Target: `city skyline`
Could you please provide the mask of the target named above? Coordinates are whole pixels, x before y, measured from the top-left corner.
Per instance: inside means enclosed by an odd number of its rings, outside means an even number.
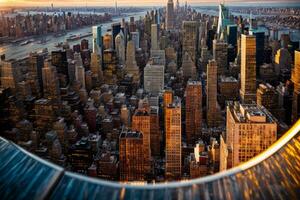
[[[79,7],[86,6],[109,7],[115,7],[115,3],[116,1],[118,6],[127,7],[144,7],[142,6],[151,7],[161,7],[166,5],[167,0],[162,1],[158,0],[144,0],[137,2],[133,5],[129,5],[130,1],[131,0],[104,1],[106,0],[91,0],[87,1],[75,0],[69,0],[61,1],[55,0],[51,1],[43,0],[39,1],[27,0],[0,0],[0,6],[11,7],[51,7],[51,5],[59,7]],[[285,5],[289,4],[293,5],[300,6],[300,3],[296,0],[288,0],[283,2],[278,0],[266,0],[262,1],[258,0],[245,0],[247,1],[239,0],[226,0],[222,1],[218,0],[190,0],[186,2],[192,6],[216,6],[220,3],[225,3],[226,5],[239,6],[269,6],[269,3],[273,3],[278,5]],[[186,1],[180,0],[179,3],[184,5]],[[172,1],[175,3],[177,1]]]

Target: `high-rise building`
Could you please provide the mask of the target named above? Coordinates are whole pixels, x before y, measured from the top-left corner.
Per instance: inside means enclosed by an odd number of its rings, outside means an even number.
[[[207,66],[207,109],[207,123],[209,127],[214,127],[218,125],[218,115],[217,96],[217,64],[215,60],[209,60],[209,62]]]
[[[168,0],[167,6],[166,21],[166,30],[170,30],[174,29],[175,18],[174,11],[174,5],[173,0]]]
[[[113,48],[116,49],[116,47],[115,40],[118,34],[120,33],[121,29],[121,23],[113,23],[112,26],[112,36],[113,44]]]
[[[43,87],[42,70],[43,67],[45,54],[35,53],[31,53],[29,56],[28,64],[29,80],[31,88],[32,94],[35,96],[39,96],[42,91]]]
[[[157,94],[162,91],[164,86],[164,66],[162,65],[154,65],[150,63],[148,63],[144,69],[144,87],[145,91],[155,95],[159,95]]]
[[[228,55],[227,50],[228,46],[226,42],[219,40],[213,40],[213,59],[217,62],[218,70],[217,70],[219,75],[224,75],[227,70],[228,66]]]
[[[254,35],[256,39],[256,71],[258,74],[259,76],[259,68],[262,64],[263,65],[265,57],[265,31],[263,30],[257,29],[253,29],[249,31],[250,36],[251,35]]]
[[[123,33],[123,31],[119,31],[121,32],[116,36],[115,41],[115,48],[117,55],[118,60],[120,64],[125,64],[125,50],[126,52],[125,43],[125,37]]]
[[[119,163],[120,171],[120,181],[143,181],[144,179],[144,152],[143,147],[144,149],[143,140],[143,134],[139,132],[135,132],[127,130],[123,130],[121,134],[120,133],[119,144],[119,149],[120,159]]]
[[[65,51],[60,50],[58,51],[52,51],[51,54],[51,64],[56,68],[58,80],[59,80],[59,84],[61,88],[66,87],[69,83],[69,74],[68,69],[67,52]]]
[[[251,103],[252,101],[256,102],[256,40],[255,36],[242,34],[241,39],[241,85],[240,94],[242,102],[247,103]]]
[[[80,82],[82,87],[85,88],[85,69],[84,69],[80,53],[76,53],[74,54],[75,66],[75,74],[76,80]]]
[[[190,54],[188,52],[184,52],[186,53],[183,56],[182,61],[182,65],[183,75],[185,79],[190,79],[188,78],[196,79],[197,77],[197,72],[195,64],[192,60]]]
[[[125,70],[127,73],[132,75],[135,83],[139,83],[140,79],[140,75],[139,68],[137,65],[135,57],[135,45],[133,41],[129,41],[127,44],[126,64],[126,66]]]
[[[151,27],[151,49],[154,50],[159,50],[159,47],[158,43],[159,39],[159,25],[157,24],[152,24]]]
[[[182,48],[183,56],[187,51],[190,55],[192,60],[195,64],[197,64],[197,60],[198,40],[198,26],[199,26],[198,22],[194,21],[184,21],[182,26],[183,32],[183,37]]]
[[[150,172],[150,159],[151,155],[150,140],[150,127],[151,125],[150,114],[146,109],[140,108],[142,109],[137,109],[136,111],[132,117],[132,130],[140,132],[143,136],[143,146],[144,154],[143,152],[144,160],[145,172]]]
[[[60,98],[60,94],[59,83],[57,75],[56,68],[53,66],[52,66],[50,61],[46,60],[45,60],[43,69],[42,70],[44,96],[45,98],[59,100]]]
[[[227,40],[228,44],[232,45],[233,47],[237,47],[237,42],[238,32],[238,28],[236,24],[232,25],[228,25],[227,28]]]
[[[230,17],[229,9],[223,4],[219,4],[219,15],[217,31],[219,38],[225,33],[224,30],[225,30],[227,25],[231,24]]]
[[[166,158],[165,175],[167,179],[180,179],[181,177],[181,103],[179,98],[175,98],[172,103],[167,105],[165,109],[165,129],[166,149],[165,147],[166,154]]]
[[[150,139],[151,155],[154,156],[158,156],[160,155],[161,143],[161,136],[159,120],[159,107],[157,106],[151,106],[150,109]]]
[[[202,86],[201,82],[197,81],[188,81],[186,88],[185,98],[186,100],[186,111],[185,115],[186,123],[186,129],[187,144],[194,145],[194,144],[199,138],[201,132],[202,122]]]
[[[4,61],[2,62],[1,71],[1,78],[0,83],[1,81],[1,86],[4,88],[10,88],[14,91],[16,91],[17,87],[16,85],[18,81],[18,75],[17,71],[18,63],[15,61]]]
[[[101,82],[103,79],[103,73],[102,68],[101,57],[100,55],[96,53],[92,53],[91,56],[91,60],[90,67],[92,74],[92,76],[95,82]]]
[[[292,111],[292,122],[296,122],[300,117],[300,51],[298,50],[296,51],[295,52],[295,62],[294,67],[292,71],[292,80],[294,84],[293,100]]]
[[[276,121],[269,111],[263,107],[261,107],[255,104],[241,104],[238,102],[229,102],[227,106],[226,140],[226,144],[233,147],[233,166],[237,166],[239,164],[247,161],[253,157],[257,155],[268,148],[272,144],[277,140],[277,125]]]
[[[100,50],[102,47],[102,37],[101,26],[94,26],[92,27],[93,41],[93,53],[96,53],[101,54],[101,50]]]
[[[138,32],[132,32],[130,33],[131,37],[131,42],[132,40],[135,46],[135,49],[139,49],[140,47],[140,33]]]
[[[163,105],[165,109],[169,104],[171,104],[173,101],[173,91],[169,89],[166,89],[163,94]]]

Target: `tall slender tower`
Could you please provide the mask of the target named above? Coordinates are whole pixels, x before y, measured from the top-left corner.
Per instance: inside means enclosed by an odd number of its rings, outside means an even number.
[[[241,87],[240,94],[242,102],[247,103],[251,103],[252,101],[256,101],[256,37],[252,35],[246,35],[242,34],[241,39]]]
[[[207,68],[207,123],[209,127],[215,127],[217,124],[217,117],[218,113],[217,106],[217,64],[215,60],[209,60],[209,62]]]
[[[168,0],[167,7],[166,25],[166,29],[169,30],[173,29],[174,27],[174,5],[173,0]]]
[[[175,98],[177,99],[174,99],[173,103],[168,105],[167,106],[165,110],[165,120],[166,152],[166,160],[165,175],[167,179],[180,179],[181,177],[181,103],[179,98]]]
[[[300,117],[300,51],[298,50],[296,51],[295,52],[295,61],[294,68],[292,72],[292,80],[294,84],[293,101],[293,103],[292,108],[293,106],[292,113],[292,122],[296,122]]]
[[[150,143],[150,113],[149,113],[145,110],[141,109],[137,109],[132,118],[132,130],[141,132],[143,135],[143,146],[144,154],[143,152],[144,160],[145,172],[149,172],[150,170],[150,158],[151,154]]]
[[[201,82],[197,81],[188,81],[186,88],[186,128],[187,144],[195,145],[194,144],[196,140],[197,140],[199,135],[200,135],[202,122],[202,89]]]

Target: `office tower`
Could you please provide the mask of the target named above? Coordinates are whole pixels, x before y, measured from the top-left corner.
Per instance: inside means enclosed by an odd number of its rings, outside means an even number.
[[[224,75],[226,72],[228,68],[227,50],[228,46],[226,42],[219,40],[213,40],[213,59],[217,62],[218,70],[218,75]]]
[[[69,150],[69,154],[68,158],[71,165],[71,167],[72,171],[80,173],[87,173],[88,169],[91,165],[93,161],[92,157],[92,153],[91,149],[92,149],[91,145],[86,137],[83,137],[83,138],[79,140],[74,144],[70,146]]]
[[[10,88],[13,90],[11,91],[16,91],[17,88],[16,83],[18,82],[19,78],[18,79],[18,74],[17,70],[18,64],[16,61],[4,61],[2,62],[1,71],[1,86],[4,88]]]
[[[101,57],[100,55],[96,53],[92,53],[91,56],[91,60],[90,67],[94,81],[97,83],[101,83],[103,79],[103,74],[101,61]]]
[[[165,50],[152,50],[152,48],[150,52],[152,64],[159,65],[164,65],[165,67],[166,63],[166,57]]]
[[[112,40],[112,35],[108,33],[106,33],[103,37],[103,50],[111,49],[113,44],[113,40],[112,42],[113,38]]]
[[[121,134],[120,133],[119,144],[119,154],[120,177],[120,181],[143,181],[144,179],[144,155],[143,134],[139,132],[135,132],[127,130],[123,130]]]
[[[127,74],[131,74],[133,76],[134,82],[135,83],[139,83],[140,79],[140,75],[139,68],[137,65],[135,57],[135,45],[133,41],[129,41],[127,45],[126,63],[125,72],[126,70]]]
[[[164,86],[164,65],[154,65],[150,63],[148,63],[144,69],[144,87],[145,91],[152,94],[157,95],[163,90]]]
[[[225,27],[231,23],[230,19],[230,15],[229,10],[224,4],[219,4],[219,15],[217,31],[219,39],[225,32],[223,31],[227,28]]]
[[[275,55],[275,70],[277,75],[282,75],[282,73],[286,71],[290,72],[292,64],[292,57],[287,49],[282,48],[278,50],[277,51]]]
[[[265,53],[264,55],[265,49],[265,34],[264,30],[254,29],[256,30],[251,30],[250,29],[249,34],[255,36],[256,40],[256,71],[258,74],[259,76],[259,67],[264,63]]]
[[[112,37],[113,45],[113,49],[116,49],[115,40],[117,35],[120,33],[121,29],[121,23],[113,23],[112,26]]]
[[[292,71],[292,81],[294,84],[293,98],[292,113],[292,122],[296,122],[300,117],[300,51],[298,50],[296,51],[295,52],[295,62],[294,67]]]
[[[135,32],[136,30],[135,18],[132,16],[131,18],[130,16],[129,27],[129,32],[132,33],[130,32]]]
[[[97,167],[98,175],[99,178],[109,180],[117,181],[119,177],[118,176],[118,170],[119,162],[116,155],[113,155],[109,152],[106,152],[102,153],[98,156],[96,158]]]
[[[183,55],[184,55],[186,51],[191,57],[192,61],[196,64],[197,64],[197,60],[198,40],[198,22],[194,21],[184,21],[182,27],[183,31],[183,35],[182,48]]]
[[[63,152],[65,152],[65,146],[66,148],[68,143],[67,138],[67,125],[64,118],[58,118],[58,120],[53,123],[53,129],[57,134],[57,136],[61,145],[62,145]]]
[[[226,101],[231,100],[231,101],[238,100],[239,98],[239,87],[240,85],[237,79],[231,76],[229,77],[221,76],[220,79],[220,83],[219,81],[218,86],[219,92],[218,101],[223,109],[225,106]]]
[[[32,94],[35,96],[39,96],[41,93],[43,89],[42,69],[43,67],[45,54],[34,53],[30,53],[28,61],[28,66],[29,80],[31,88]]]
[[[181,103],[179,98],[175,98],[173,102],[173,103],[167,105],[165,109],[165,130],[166,148],[165,146],[166,156],[165,177],[168,179],[180,179],[181,177]]]
[[[55,67],[51,65],[51,62],[47,60],[45,60],[43,69],[42,70],[44,97],[49,99],[60,100],[60,96],[59,81],[57,76],[57,72]]]
[[[220,158],[219,171],[225,171],[227,168],[227,164],[228,154],[229,154],[227,145],[224,140],[221,134],[220,139]]]
[[[185,96],[186,100],[186,114],[185,112],[186,118],[185,116],[186,122],[186,132],[187,144],[194,145],[195,142],[199,139],[201,131],[202,123],[202,86],[201,82],[197,81],[188,81],[186,88]]]
[[[151,155],[154,156],[160,156],[161,143],[161,134],[159,120],[160,122],[159,115],[159,107],[157,106],[151,106],[150,109],[150,141]]]
[[[102,42],[102,37],[101,26],[94,26],[92,27],[92,31],[93,37],[92,35],[93,43],[93,53],[96,53],[101,54]]]
[[[81,39],[81,51],[86,50],[90,49],[89,48],[89,41],[87,39],[83,39],[82,41]]]
[[[275,110],[273,109],[278,109],[279,103],[279,96],[275,88],[269,84],[259,84],[259,86],[257,90],[257,105],[265,107],[266,109],[274,115],[273,111]]]
[[[227,43],[231,45],[236,48],[237,46],[238,29],[237,25],[228,25],[227,28]]]
[[[140,47],[140,36],[139,32],[132,32],[130,33],[131,37],[131,42],[132,40],[135,46],[135,49],[139,49]]]
[[[150,129],[151,123],[150,118],[150,114],[148,110],[141,107],[142,108],[137,109],[132,117],[132,130],[135,131],[140,132],[143,136],[143,150],[145,172],[150,172],[151,149],[150,146]]]
[[[45,132],[52,129],[52,124],[55,120],[54,106],[52,104],[51,100],[47,99],[39,99],[34,102],[35,120],[35,127],[37,127],[37,131],[41,131],[42,135],[43,134],[47,133]]]
[[[85,78],[85,70],[83,66],[82,61],[80,54],[81,53],[76,53],[74,54],[75,64],[75,74],[76,80],[80,82],[82,87],[85,88],[86,83]]]
[[[238,102],[229,102],[227,106],[227,110],[226,135],[226,144],[233,147],[233,166],[237,166],[239,164],[247,161],[253,157],[257,155],[266,149],[271,145],[277,140],[277,125],[276,121],[272,115],[266,109],[255,104],[241,104]]]
[[[173,0],[168,0],[166,14],[166,30],[170,30],[174,29],[175,22],[174,9],[174,5]]]
[[[163,105],[165,109],[169,104],[171,104],[173,101],[173,91],[170,89],[166,89],[163,94]]]
[[[151,27],[151,49],[156,50],[160,49],[159,48],[158,42],[159,40],[159,25],[157,24],[152,24]]]
[[[96,127],[97,115],[97,110],[95,106],[94,105],[94,101],[91,99],[89,99],[84,109],[84,114],[85,122],[87,123],[89,130],[89,132],[93,133],[97,131]]]
[[[60,50],[58,51],[52,51],[51,54],[51,64],[55,67],[56,67],[57,74],[59,82],[59,84],[61,88],[65,87],[69,84],[69,80],[68,65],[67,56],[66,51],[62,51]]]
[[[256,40],[255,36],[247,35],[242,34],[241,39],[241,85],[240,94],[242,102],[247,103],[251,103],[252,101],[256,101]]]
[[[117,56],[119,63],[120,64],[125,64],[125,50],[126,52],[125,43],[125,37],[123,33],[123,31],[119,31],[121,32],[116,36],[115,41],[115,48]]]
[[[207,123],[209,127],[214,127],[218,125],[217,120],[218,122],[218,116],[217,97],[217,64],[215,60],[209,60],[209,62],[207,66]]]
[[[185,52],[182,59],[182,63],[183,75],[185,79],[190,79],[188,78],[195,79],[197,78],[197,73],[195,64],[192,60],[190,54],[187,52]]]

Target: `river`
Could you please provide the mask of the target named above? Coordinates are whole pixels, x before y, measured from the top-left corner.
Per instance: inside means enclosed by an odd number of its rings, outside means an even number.
[[[55,37],[51,34],[44,36],[38,36],[34,37],[34,42],[28,44],[23,46],[21,46],[18,44],[8,44],[0,45],[0,55],[4,54],[6,55],[6,59],[18,59],[23,58],[27,56],[32,52],[37,52],[47,48],[49,52],[50,52],[57,49],[55,46],[56,44],[61,42],[65,42],[68,36],[69,37],[72,33],[73,35],[84,34],[92,31],[92,27],[90,25],[89,27],[79,28],[81,29],[72,30],[68,31],[67,35],[66,35],[59,37]],[[108,31],[107,30],[111,28],[112,23],[119,22],[122,20],[122,17],[116,17],[110,22],[104,23],[98,25],[102,25],[102,34],[103,34]],[[147,11],[146,11],[141,12],[128,14],[126,17],[124,17],[127,22],[131,16],[134,16],[136,20],[145,15]],[[80,43],[80,39],[76,41],[68,42],[71,46]],[[91,49],[92,43],[92,36],[90,36],[83,39],[89,39],[89,45]],[[44,44],[39,44],[39,42],[42,38],[48,41]]]

